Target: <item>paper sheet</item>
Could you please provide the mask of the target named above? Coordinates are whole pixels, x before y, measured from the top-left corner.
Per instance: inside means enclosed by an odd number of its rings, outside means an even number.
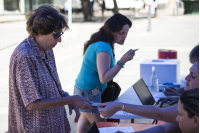
[[[118,131],[118,127],[107,127],[103,128],[98,128],[100,133],[114,133]],[[120,131],[124,133],[130,133],[135,132],[133,128],[131,127],[119,127],[119,131]]]

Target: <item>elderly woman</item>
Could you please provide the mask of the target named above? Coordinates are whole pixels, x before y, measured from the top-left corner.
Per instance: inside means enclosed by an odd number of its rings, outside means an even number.
[[[69,96],[68,93],[63,91],[59,80],[55,62],[54,54],[52,48],[55,47],[58,42],[61,42],[61,36],[66,29],[68,29],[68,26],[66,22],[66,18],[57,11],[53,6],[44,5],[35,10],[31,11],[28,15],[27,22],[27,30],[30,36],[17,46],[12,55],[10,60],[9,83],[9,121],[8,132],[15,132],[24,133],[28,132],[65,133],[70,133],[70,126],[67,117],[66,111],[64,105],[68,105],[70,109],[70,113],[74,108],[76,115],[75,122],[77,122],[80,115],[77,107],[84,109],[92,109],[89,102],[83,98],[79,96]]]

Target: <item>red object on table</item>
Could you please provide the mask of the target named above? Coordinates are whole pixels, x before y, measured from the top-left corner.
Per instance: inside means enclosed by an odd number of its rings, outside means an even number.
[[[159,49],[158,52],[158,59],[168,59],[166,58],[171,59],[177,59],[177,51],[175,50]]]

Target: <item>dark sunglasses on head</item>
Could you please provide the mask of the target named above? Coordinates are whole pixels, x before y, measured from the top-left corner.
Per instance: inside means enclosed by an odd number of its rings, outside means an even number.
[[[53,31],[54,35],[55,40],[56,39],[63,35],[64,33],[65,32],[57,33]]]

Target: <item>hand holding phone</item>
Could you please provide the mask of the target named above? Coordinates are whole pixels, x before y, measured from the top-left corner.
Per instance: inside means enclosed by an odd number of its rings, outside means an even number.
[[[100,104],[102,103],[92,103],[91,106],[95,107],[99,105]]]

